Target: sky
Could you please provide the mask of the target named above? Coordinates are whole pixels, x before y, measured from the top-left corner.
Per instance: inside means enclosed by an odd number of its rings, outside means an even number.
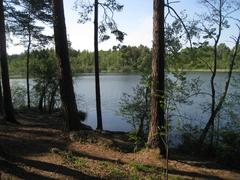
[[[124,5],[123,11],[115,13],[114,18],[118,25],[118,28],[123,31],[127,34],[124,40],[123,44],[128,45],[137,46],[141,44],[150,47],[152,46],[152,16],[153,12],[152,7],[152,0],[118,0],[118,2]],[[75,0],[64,0],[65,16],[68,37],[72,44],[72,48],[82,51],[83,50],[88,50],[93,51],[93,22],[89,22],[85,24],[80,24],[77,22],[79,18],[77,11],[73,8]],[[180,0],[179,2],[171,5],[176,9],[177,13],[185,9],[192,19],[194,17],[196,12],[200,13],[201,9],[198,3],[198,0]],[[113,35],[109,41],[99,43],[99,48],[105,50],[111,49],[115,45],[120,44],[115,39]],[[8,51],[9,54],[16,54],[20,53],[24,51],[24,47],[18,45],[14,45],[18,42],[15,38],[13,44],[9,44]],[[49,34],[53,34],[52,30],[47,28],[46,32]]]

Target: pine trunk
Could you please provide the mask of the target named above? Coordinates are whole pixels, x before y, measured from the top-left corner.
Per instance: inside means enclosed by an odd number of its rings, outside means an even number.
[[[153,148],[160,148],[161,155],[166,156],[166,148],[165,144],[166,140],[164,109],[164,79],[165,81],[164,72],[165,51],[164,30],[164,0],[154,0],[154,4],[153,6],[154,10],[153,21],[153,42],[152,65],[152,75],[151,98],[151,117],[149,129],[148,142],[148,147]]]
[[[95,68],[95,85],[96,97],[96,101],[97,119],[97,130],[103,130],[102,120],[101,103],[100,83],[99,74],[99,58],[98,41],[98,0],[95,0],[94,9],[94,50]]]
[[[60,92],[65,122],[65,127],[67,131],[77,130],[81,129],[80,117],[79,119],[78,114],[78,113],[73,86],[72,74],[71,71],[69,57],[68,46],[65,21],[64,12],[63,0],[53,0],[54,20],[54,33],[55,45],[56,55],[59,63],[60,73],[59,82],[60,88]]]
[[[7,121],[15,123],[17,122],[14,115],[14,111],[12,101],[10,85],[9,80],[9,75],[7,58],[6,45],[5,23],[4,13],[3,0],[0,0],[0,57],[1,65],[2,77],[3,95],[4,108],[5,112],[5,117]]]
[[[3,101],[2,88],[2,84],[0,80],[0,115],[3,115],[4,113],[3,105]]]
[[[26,67],[27,71],[26,74],[27,90],[27,104],[29,110],[31,106],[30,103],[31,105],[30,96],[30,90],[29,75],[29,66],[30,56],[31,40],[31,36],[29,32],[28,42],[27,55],[27,64],[26,62],[27,69]]]

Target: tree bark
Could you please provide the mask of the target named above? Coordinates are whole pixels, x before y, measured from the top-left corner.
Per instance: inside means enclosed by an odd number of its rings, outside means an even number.
[[[165,48],[164,25],[164,0],[154,0],[153,9],[154,12],[153,17],[153,44],[152,67],[152,75],[151,98],[151,117],[149,129],[148,142],[148,147],[155,148],[159,147],[162,156],[166,157],[166,145],[165,147],[166,140],[165,136],[166,136],[165,126],[164,107],[164,84],[165,76],[164,72],[165,60]]]
[[[7,121],[15,123],[17,122],[15,118],[13,105],[12,103],[11,88],[10,90],[9,75],[7,58],[6,43],[5,24],[4,9],[3,4],[3,0],[0,0],[0,56],[2,75],[3,94],[4,107],[5,113],[5,117]]]
[[[30,31],[29,29],[28,41],[27,56],[27,64],[26,62],[27,69],[26,67],[27,71],[26,74],[27,90],[27,104],[29,110],[31,106],[30,103],[31,105],[30,96],[30,90],[29,75],[29,66],[30,56],[31,40],[31,36]]]
[[[64,114],[65,124],[66,122],[65,127],[67,131],[75,130],[79,130],[81,127],[80,118],[78,117],[78,113],[76,101],[73,86],[72,74],[70,66],[69,58],[68,45],[66,31],[65,19],[64,14],[63,0],[53,0],[54,24],[54,34],[55,44],[56,56],[59,62],[60,74],[59,78],[60,92],[62,104],[62,109]]]
[[[0,115],[4,115],[3,102],[2,88],[2,84],[0,80]]]
[[[98,130],[102,131],[103,129],[102,119],[101,104],[101,99],[100,86],[99,69],[99,58],[98,41],[98,0],[95,0],[94,7],[94,50],[95,68],[95,84],[96,98],[96,102],[97,120],[97,130]]]

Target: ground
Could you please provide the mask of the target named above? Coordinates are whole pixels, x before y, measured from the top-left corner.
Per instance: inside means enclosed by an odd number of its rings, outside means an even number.
[[[88,133],[77,132],[69,134],[62,130],[62,122],[60,114],[56,113],[52,115],[24,111],[16,113],[17,119],[21,125],[14,125],[1,121],[0,126],[0,179],[94,179],[163,179],[166,165],[166,161],[158,157],[158,152],[155,150],[143,150],[135,153],[122,150],[128,147],[131,149],[131,145],[127,140],[124,133],[120,139],[119,133],[112,133],[107,132],[102,134],[97,132]],[[240,171],[233,169],[231,170],[212,161],[207,161],[200,158],[189,157],[185,155],[173,155],[169,161],[169,179],[215,179],[240,180]]]

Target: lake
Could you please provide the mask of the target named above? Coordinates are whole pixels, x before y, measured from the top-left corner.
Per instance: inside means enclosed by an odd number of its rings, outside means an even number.
[[[101,86],[102,115],[103,123],[103,127],[105,130],[124,131],[130,131],[131,129],[130,125],[126,121],[118,112],[119,108],[119,102],[123,93],[133,94],[133,88],[139,83],[140,79],[140,75],[126,74],[105,74],[100,76]],[[77,102],[79,110],[87,111],[87,118],[84,122],[89,125],[96,129],[96,116],[95,93],[95,82],[94,75],[82,75],[74,77],[74,87],[76,95]],[[175,119],[175,123],[179,124],[183,124],[191,122],[200,125],[207,120],[210,111],[202,112],[202,105],[210,101],[210,97],[204,96],[198,96],[196,97],[192,97],[193,103],[192,105],[183,105],[179,104],[179,110],[183,116],[182,118]],[[202,83],[201,89],[204,91],[209,92],[210,84],[209,85],[210,77],[210,73],[206,72],[187,72],[187,78],[190,79],[199,77]],[[217,86],[217,90],[220,91],[223,89],[225,80],[227,73],[218,73],[216,78]],[[17,83],[24,84],[26,80],[20,79],[12,79],[10,84],[15,84]],[[240,90],[235,87],[231,86],[230,88],[230,92],[240,92]],[[234,77],[240,79],[240,73],[234,73]],[[239,111],[239,107],[235,107],[235,111]],[[226,116],[225,118],[230,118]]]
[[[140,79],[140,75],[103,75],[100,77],[101,83],[101,89],[102,111],[104,129],[108,130],[125,131],[130,131],[131,128],[124,118],[118,113],[119,107],[119,102],[123,93],[133,94],[133,88],[139,83]],[[85,122],[95,128],[96,126],[96,117],[95,96],[95,92],[94,75],[88,76],[79,76],[74,78],[74,82],[75,90],[78,100],[78,107],[88,113],[87,118]],[[210,97],[206,96],[199,96],[195,97],[192,97],[193,103],[192,105],[179,105],[179,109],[181,113],[187,115],[189,118],[182,118],[177,120],[182,124],[189,123],[193,120],[201,125],[201,122],[207,120],[209,112],[202,113],[201,107],[205,103],[210,101]],[[210,77],[210,73],[204,72],[191,72],[187,73],[187,78],[190,79],[199,77],[202,84],[201,89],[206,92],[209,92],[210,85],[209,84]],[[222,90],[224,86],[225,80],[227,73],[219,73],[216,78],[218,92]],[[230,92],[237,90],[230,86]],[[236,73],[233,75],[236,77],[240,77],[240,74]]]
[[[132,88],[136,86],[139,83],[140,77],[139,75],[103,75],[100,77],[101,87],[101,97],[102,111],[103,127],[105,130],[128,131],[132,130],[127,122],[120,116],[118,112],[120,99],[123,93],[127,93],[132,94]],[[95,78],[92,74],[92,76],[79,76],[74,78],[74,85],[76,96],[78,100],[78,107],[82,110],[87,112],[86,124],[90,125],[94,128],[96,128],[96,115],[95,92]]]

